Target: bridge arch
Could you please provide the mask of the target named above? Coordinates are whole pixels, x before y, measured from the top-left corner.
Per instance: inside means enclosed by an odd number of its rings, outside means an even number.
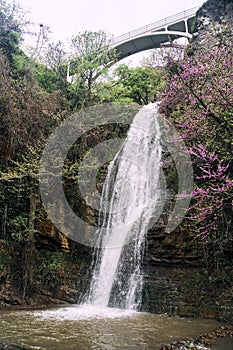
[[[112,47],[115,48],[119,56],[119,60],[120,60],[136,53],[155,48],[159,48],[163,44],[174,41],[176,39],[183,37],[190,39],[193,37],[194,27],[194,23],[198,7],[196,7],[191,9],[181,12],[173,16],[168,17],[164,19],[140,28],[115,38],[112,44]]]

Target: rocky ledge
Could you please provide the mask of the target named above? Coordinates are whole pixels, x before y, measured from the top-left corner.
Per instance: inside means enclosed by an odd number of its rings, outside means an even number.
[[[160,350],[208,350],[212,348],[212,346],[225,337],[231,337],[232,339],[232,344],[233,342],[233,325],[225,325],[227,326],[222,326],[210,333],[205,333],[194,339],[181,340],[175,341],[169,344],[162,344],[159,349]]]
[[[15,345],[11,344],[7,344],[0,339],[0,350],[26,350],[25,348]]]

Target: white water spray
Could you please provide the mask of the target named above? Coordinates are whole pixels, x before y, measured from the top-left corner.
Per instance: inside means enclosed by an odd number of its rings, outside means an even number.
[[[156,105],[150,105],[140,110],[134,119],[124,143],[121,149],[110,164],[104,185],[101,199],[102,227],[97,231],[100,249],[95,252],[95,265],[89,293],[86,303],[101,307],[109,306],[118,308],[135,310],[140,306],[143,283],[142,262],[147,232],[152,218],[159,217],[161,206],[160,200],[161,196],[160,183],[161,159],[162,148],[160,143],[161,137]]]

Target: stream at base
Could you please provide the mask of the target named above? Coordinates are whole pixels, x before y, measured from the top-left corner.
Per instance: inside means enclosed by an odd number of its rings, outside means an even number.
[[[111,308],[98,308],[94,306],[86,305],[68,307],[39,311],[0,311],[0,336],[4,341],[17,344],[23,346],[27,349],[50,350],[90,350],[94,349],[103,350],[156,350],[161,343],[168,343],[178,339],[195,337],[202,333],[211,331],[218,327],[220,323],[214,320],[199,319],[191,318],[170,317],[166,315],[158,315],[146,313],[141,313],[130,310],[123,310]]]

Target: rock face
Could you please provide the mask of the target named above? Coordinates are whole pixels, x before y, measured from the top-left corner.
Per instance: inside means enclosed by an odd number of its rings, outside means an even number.
[[[169,208],[167,207],[164,214],[160,218],[153,228],[148,232],[147,239],[147,245],[144,258],[144,286],[142,300],[142,311],[157,313],[166,313],[170,315],[177,315],[187,317],[200,316],[208,318],[213,318],[233,322],[233,272],[230,268],[230,261],[232,260],[233,242],[228,241],[225,247],[221,246],[222,251],[219,261],[221,266],[214,266],[214,262],[219,245],[218,241],[204,245],[190,234],[188,226],[180,225],[177,229],[170,233],[165,233],[166,222],[169,215]],[[210,259],[211,253],[213,257],[211,262]],[[229,267],[226,270],[224,264]]]
[[[148,232],[147,245],[144,260],[144,285],[142,301],[142,310],[147,312],[162,313],[189,317],[196,316],[200,316],[208,318],[216,318],[220,320],[233,321],[233,304],[232,300],[233,290],[233,275],[232,271],[225,271],[221,268],[217,271],[210,273],[206,268],[206,253],[202,243],[192,238],[189,233],[187,228],[182,225],[174,231],[170,233],[165,232],[165,226],[161,220],[157,225]],[[231,257],[233,246],[228,250],[231,251],[229,258]],[[210,250],[216,250],[216,247],[209,247]],[[224,258],[227,260],[226,252]]]
[[[209,318],[216,318],[222,320],[233,321],[233,277],[232,270],[224,270],[224,263],[219,269],[218,263],[210,273],[205,265],[214,265],[214,256],[211,261],[205,261],[206,258],[211,259],[210,254],[206,254],[206,247],[191,238],[187,228],[181,225],[177,230],[169,234],[165,233],[164,226],[165,228],[166,217],[162,219],[160,227],[154,227],[148,234],[148,244],[144,262],[145,281],[143,295],[142,309],[146,311],[158,313],[168,313],[169,315],[190,316],[201,316]],[[233,0],[209,0],[201,7],[197,13],[196,24],[196,32],[198,33],[194,38],[191,46],[194,52],[197,50],[208,49],[220,44],[233,45]],[[227,245],[231,247],[227,256],[227,248],[221,259],[227,261],[230,266],[230,259],[232,262],[233,246],[232,241],[229,241]],[[218,251],[218,242],[215,242],[215,246],[207,248],[214,252]]]
[[[38,223],[38,231],[36,235],[37,241],[36,246],[37,244],[37,248],[41,248],[46,247],[46,249],[52,249],[53,251],[54,247],[56,247],[60,250],[65,252],[69,252],[70,248],[69,247],[69,242],[66,236],[60,232],[56,228],[49,220],[45,221],[42,221]]]
[[[233,4],[232,0],[209,0],[198,10],[196,18],[196,31],[198,34],[195,38],[193,42],[195,48],[202,48],[200,47],[209,48],[218,45],[222,43],[233,46]]]

